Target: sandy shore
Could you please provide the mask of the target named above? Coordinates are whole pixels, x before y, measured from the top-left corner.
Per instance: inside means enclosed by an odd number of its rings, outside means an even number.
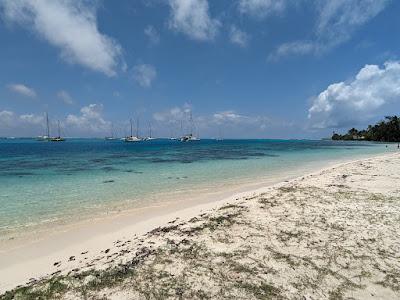
[[[30,249],[16,250],[12,256],[1,256],[0,290],[5,291],[30,281],[28,288],[14,290],[22,296],[42,296],[49,298],[87,298],[138,299],[148,298],[223,299],[227,298],[244,299],[299,299],[299,295],[306,299],[399,299],[400,292],[400,154],[388,154],[377,157],[339,165],[307,176],[222,200],[176,211],[165,211],[165,207],[155,207],[152,216],[159,211],[159,217],[147,219],[151,216],[138,211],[134,226],[124,226],[134,215],[128,215],[108,223],[99,223],[95,230],[90,227],[55,237],[46,247],[31,245]]]

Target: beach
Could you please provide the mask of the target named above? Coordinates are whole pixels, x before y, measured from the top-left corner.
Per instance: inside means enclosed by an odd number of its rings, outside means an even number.
[[[392,153],[331,166],[317,172],[215,201],[174,211],[154,210],[151,217],[145,214],[132,225],[127,227],[132,215],[119,216],[109,223],[99,223],[84,230],[71,230],[49,241],[30,245],[2,256],[0,276],[0,292],[12,289],[19,285],[26,285],[2,297],[6,299],[14,294],[24,297],[108,299],[227,299],[300,299],[380,299],[398,299],[400,295],[400,198],[400,154]],[[15,263],[20,255],[21,263]]]

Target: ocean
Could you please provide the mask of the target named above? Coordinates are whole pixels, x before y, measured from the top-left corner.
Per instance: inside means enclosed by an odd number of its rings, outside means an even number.
[[[359,142],[296,140],[204,140],[186,143],[161,139],[137,143],[125,143],[118,140],[108,141],[100,139],[69,139],[61,143],[41,142],[31,139],[2,139],[0,145],[0,241],[48,227],[55,228],[64,224],[89,219],[95,216],[115,213],[137,207],[143,207],[176,199],[184,199],[205,191],[209,192],[232,188],[242,183],[261,182],[279,176],[302,174],[297,172],[330,162],[355,158],[391,151],[394,146],[375,143]]]

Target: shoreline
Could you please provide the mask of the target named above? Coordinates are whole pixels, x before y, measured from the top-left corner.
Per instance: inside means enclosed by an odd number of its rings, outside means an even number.
[[[13,229],[14,234],[6,233],[6,239],[0,240],[0,255],[28,245],[37,243],[60,234],[91,226],[105,221],[110,222],[121,217],[133,216],[141,218],[137,214],[146,213],[155,209],[165,209],[169,212],[177,211],[183,208],[188,208],[203,204],[217,201],[264,187],[295,178],[338,164],[350,162],[361,159],[379,156],[397,152],[391,149],[391,151],[374,154],[360,154],[353,157],[340,158],[332,158],[323,162],[317,161],[309,161],[296,170],[290,169],[275,170],[272,174],[266,174],[260,179],[254,174],[228,182],[227,187],[225,182],[221,181],[222,186],[215,190],[215,186],[204,185],[196,190],[191,188],[189,190],[189,195],[182,193],[163,193],[155,194],[148,198],[143,198],[139,203],[117,206],[113,204],[106,205],[96,211],[91,215],[86,215],[78,216],[74,219],[61,219],[54,222],[45,222],[44,224],[20,229]],[[162,197],[165,199],[157,202],[153,199]],[[160,213],[154,215],[154,217],[159,217]],[[0,266],[2,265],[1,256],[0,258]]]
[[[134,236],[141,236],[153,229],[167,224],[173,220],[185,221],[207,211],[216,209],[220,206],[235,201],[240,198],[253,197],[270,191],[280,186],[303,178],[312,176],[349,164],[371,159],[388,157],[396,154],[391,152],[353,159],[325,162],[323,167],[314,167],[312,171],[302,175],[294,175],[290,178],[276,178],[274,183],[255,183],[244,191],[238,192],[226,191],[218,193],[214,198],[210,199],[210,197],[202,202],[197,199],[187,202],[163,203],[154,207],[131,210],[123,214],[99,220],[90,220],[86,225],[68,230],[51,236],[47,239],[32,243],[10,251],[3,251],[0,261],[0,279],[7,273],[7,280],[0,280],[0,292],[3,292],[27,281],[31,278],[39,278],[54,271],[53,263],[67,259],[72,255],[86,252],[86,259],[90,260],[95,258],[100,252],[118,240],[122,240]],[[63,271],[78,267],[80,263],[70,263],[66,269],[57,269]],[[133,221],[132,217],[137,217]]]

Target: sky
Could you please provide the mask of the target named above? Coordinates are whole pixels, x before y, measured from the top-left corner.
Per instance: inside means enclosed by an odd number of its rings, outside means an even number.
[[[59,119],[63,135],[78,137],[102,137],[112,134],[122,136],[129,133],[129,118],[139,121],[140,135],[147,135],[151,126],[153,135],[161,137],[177,136],[189,130],[189,114],[193,114],[195,133],[202,137],[246,138],[318,138],[330,136],[333,131],[343,132],[352,127],[362,128],[388,115],[400,113],[400,1],[388,0],[121,0],[0,0],[0,136],[37,136],[43,134],[45,125],[44,114],[48,112],[53,134]]]

